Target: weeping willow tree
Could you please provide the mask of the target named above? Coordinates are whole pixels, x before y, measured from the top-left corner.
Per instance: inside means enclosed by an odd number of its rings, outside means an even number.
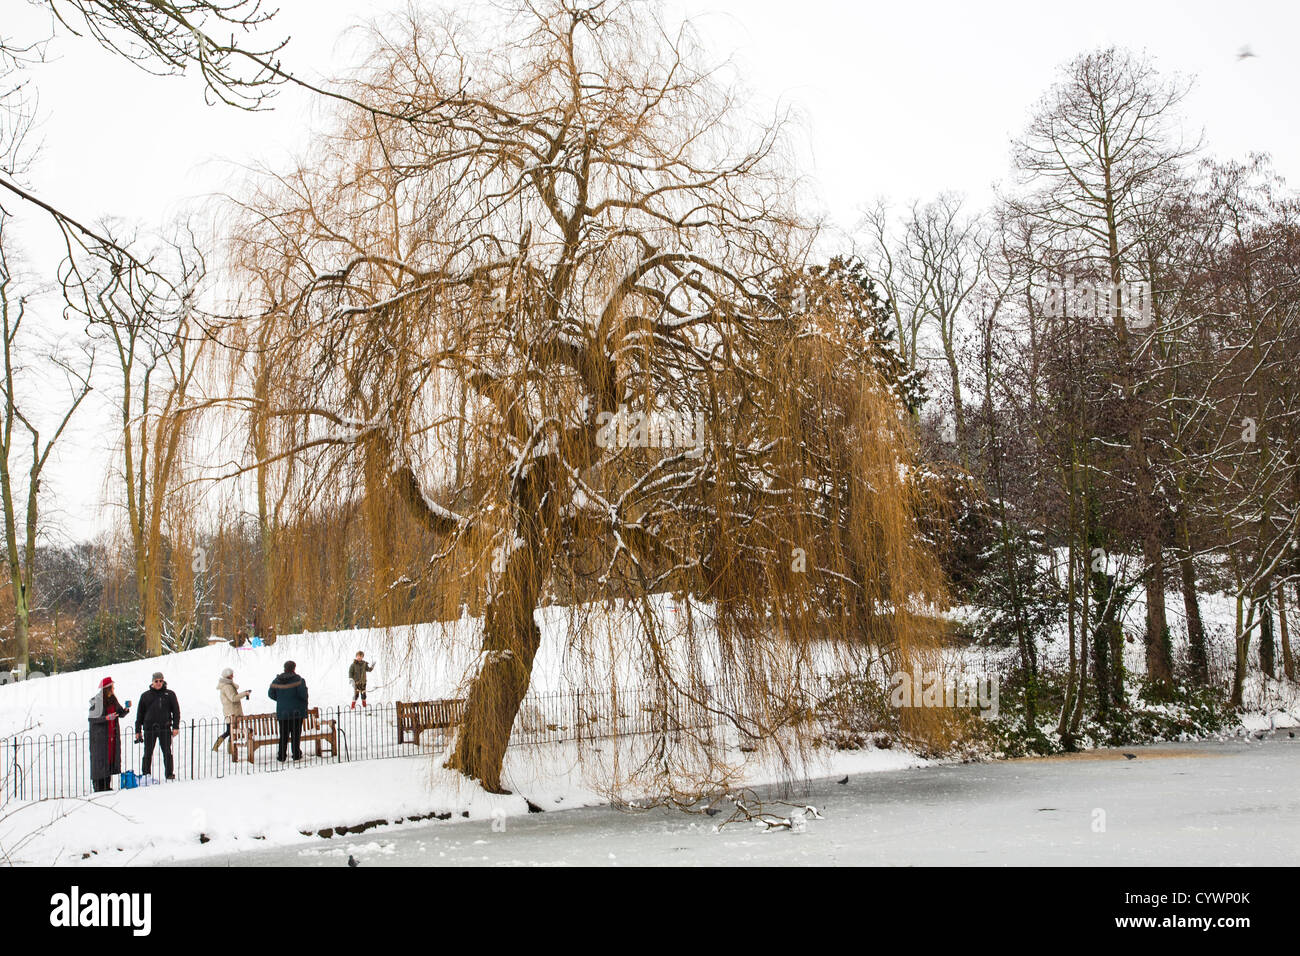
[[[905,670],[930,662],[936,630],[922,610],[941,593],[933,559],[919,544],[902,371],[881,338],[878,305],[858,265],[805,266],[812,233],[796,216],[781,123],[754,127],[700,55],[689,28],[670,30],[649,6],[556,0],[480,26],[418,12],[381,28],[351,98],[381,110],[345,110],[295,170],[261,180],[239,206],[233,252],[256,302],[238,331],[242,364],[222,405],[246,415],[256,439],[248,469],[266,473],[287,513],[300,518],[324,499],[350,499],[368,538],[376,615],[392,596],[425,596],[408,614],[481,611],[481,651],[466,677],[466,710],[448,766],[500,792],[503,758],[544,637],[536,611],[549,602],[574,606],[556,639],[587,683],[647,682],[661,701],[691,701],[759,740],[798,739],[807,725],[800,689],[835,657]],[[291,526],[277,525],[277,546],[296,551]],[[667,623],[662,598],[677,598],[684,612]],[[633,617],[619,624],[598,602]]]

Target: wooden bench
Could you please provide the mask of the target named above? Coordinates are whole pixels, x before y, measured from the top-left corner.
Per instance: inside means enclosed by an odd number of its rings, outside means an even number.
[[[248,762],[253,763],[256,749],[269,745],[279,745],[279,721],[274,713],[260,714],[231,717],[231,733],[229,739],[229,753],[233,759],[238,760],[237,745],[245,745],[248,749]],[[300,742],[314,742],[316,756],[322,756],[322,743],[328,743],[331,756],[337,756],[337,728],[335,719],[321,721],[318,708],[311,708],[304,717]]]
[[[397,702],[398,743],[413,742],[419,744],[420,735],[426,730],[451,728],[457,725],[463,720],[465,699],[446,699],[439,700],[412,702]],[[413,739],[407,742],[406,735],[411,735]]]

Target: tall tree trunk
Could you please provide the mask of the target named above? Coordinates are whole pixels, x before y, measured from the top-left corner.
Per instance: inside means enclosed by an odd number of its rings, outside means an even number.
[[[1111,684],[1110,689],[1112,705],[1118,708],[1126,707],[1125,685],[1127,672],[1124,656],[1124,635],[1122,627],[1117,620],[1109,630],[1110,642],[1111,670]]]
[[[1252,627],[1255,610],[1254,600],[1251,603],[1249,613],[1243,624],[1245,596],[1239,593],[1236,600],[1235,631],[1235,660],[1233,681],[1229,706],[1240,709],[1243,705],[1244,685],[1248,655],[1250,631]]]
[[[953,396],[954,414],[954,431],[957,443],[960,462],[965,473],[970,473],[969,455],[967,451],[966,428],[960,381],[960,371],[950,335],[945,333],[943,343],[950,374],[950,382]]]
[[[1173,673],[1164,593],[1163,540],[1160,507],[1155,495],[1155,481],[1144,429],[1144,419],[1135,371],[1136,360],[1130,340],[1125,314],[1128,304],[1121,297],[1123,276],[1117,223],[1118,219],[1111,164],[1108,157],[1104,167],[1104,198],[1107,226],[1107,252],[1111,286],[1116,296],[1114,323],[1119,345],[1123,391],[1134,414],[1129,429],[1130,454],[1136,477],[1136,503],[1141,522],[1143,555],[1145,568],[1146,620],[1145,651],[1148,678],[1164,686],[1172,683]]]
[[[453,754],[446,766],[479,781],[487,792],[506,793],[501,784],[501,771],[513,724],[529,686],[533,662],[540,644],[540,631],[533,618],[541,584],[535,553],[519,548],[508,558],[500,591],[490,600],[486,612],[482,664],[468,694],[463,721]]]
[[[1208,686],[1208,659],[1205,630],[1199,606],[1194,565],[1185,518],[1180,513],[1178,534],[1180,547],[1178,560],[1180,572],[1182,593],[1187,623],[1191,672],[1193,680],[1201,686]]]
[[[1073,524],[1074,500],[1071,494],[1070,509],[1070,521],[1071,531],[1070,546],[1067,552],[1067,623],[1069,660],[1066,690],[1057,729],[1066,750],[1072,752],[1075,748],[1069,727],[1076,697],[1081,699],[1083,695],[1083,682],[1078,670],[1078,644],[1086,641],[1077,641],[1076,601],[1078,589],[1076,585],[1076,559]]]
[[[1289,630],[1285,600],[1285,588],[1280,582],[1276,590],[1276,596],[1283,661],[1283,667],[1285,678],[1289,681],[1295,681],[1295,668],[1294,659],[1289,638]]]
[[[150,580],[144,591],[142,610],[146,651],[148,655],[156,656],[162,654],[162,617],[159,596],[159,586],[154,580]]]
[[[530,683],[533,663],[542,638],[533,616],[543,588],[543,569],[550,565],[544,551],[557,514],[556,495],[550,493],[550,468],[543,462],[536,462],[517,486],[513,548],[506,559],[498,590],[493,594],[486,611],[480,669],[469,690],[455,748],[446,766],[480,782],[487,792],[505,793],[501,780],[503,762],[515,720]]]
[[[1080,641],[1080,654],[1078,691],[1068,731],[1069,736],[1072,741],[1077,737],[1078,729],[1081,723],[1084,711],[1084,692],[1087,682],[1089,662],[1088,653],[1088,643],[1086,639]],[[1104,689],[1100,689],[1098,693],[1104,693]]]
[[[989,445],[992,470],[999,511],[999,529],[1019,647],[1022,669],[1025,675],[1024,698],[1026,728],[1035,727],[1037,718],[1037,659],[1034,639],[1028,628],[1020,595],[1017,564],[1012,548],[1013,538],[1010,533],[1002,466],[1002,451],[999,444],[994,415],[989,414]],[[984,353],[984,369],[986,406],[992,408],[991,328],[986,335]]]
[[[250,437],[256,462],[255,477],[261,565],[259,607],[266,622],[275,630],[281,605],[277,586],[276,563],[278,559],[276,548],[274,522],[269,502],[271,477],[268,462],[271,457],[269,425],[267,419],[254,415],[250,424]],[[265,352],[260,355],[255,390],[255,397],[264,404],[270,401],[270,380],[271,370]],[[260,345],[264,350],[267,344],[264,336]]]
[[[30,663],[29,654],[29,611],[26,599],[25,590],[20,583],[15,590],[16,603],[14,621],[15,644],[14,665],[15,669],[20,671],[25,680]]]
[[[1093,584],[1094,600],[1097,610],[1097,620],[1093,640],[1098,703],[1098,715],[1103,721],[1109,718],[1111,708],[1123,706],[1123,645],[1122,628],[1118,619],[1114,576],[1106,572],[1093,572]]]
[[[1146,657],[1147,673],[1149,678],[1159,683],[1169,685],[1173,679],[1172,656],[1165,601],[1165,576],[1159,530],[1155,528],[1147,534],[1144,543],[1144,555],[1147,571],[1145,588],[1147,601]]]
[[[1261,638],[1259,648],[1259,658],[1262,671],[1269,678],[1276,678],[1276,659],[1272,610],[1269,597],[1267,595],[1259,601],[1259,607]]]
[[[1077,591],[1081,599],[1079,642],[1079,669],[1076,695],[1073,706],[1073,712],[1067,730],[1070,742],[1074,742],[1083,716],[1088,674],[1088,654],[1090,615],[1089,588],[1091,553],[1086,546],[1091,522],[1091,514],[1086,495],[1082,508],[1084,516],[1083,540],[1085,544],[1084,552],[1073,579],[1072,592]],[[1105,686],[1097,680],[1098,695],[1105,695]],[[1070,606],[1073,611],[1073,599]]]

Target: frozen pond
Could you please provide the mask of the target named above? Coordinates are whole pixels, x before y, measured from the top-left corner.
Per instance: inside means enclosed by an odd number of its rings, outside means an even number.
[[[750,824],[737,824],[715,831],[728,812],[712,817],[659,810],[634,813],[603,807],[531,815],[493,822],[435,823],[385,827],[296,847],[247,852],[204,860],[201,865],[344,865],[351,854],[362,865],[984,865],[1295,865],[1300,862],[1300,739],[1281,730],[1268,738],[1134,748],[1090,754],[863,774],[842,785],[833,780],[814,781],[783,794],[777,788],[760,788],[763,799],[788,799],[817,806],[825,819],[808,821],[806,832],[760,832]]]

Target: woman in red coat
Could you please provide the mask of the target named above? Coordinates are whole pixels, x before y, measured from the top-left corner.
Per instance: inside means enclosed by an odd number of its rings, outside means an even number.
[[[111,776],[121,773],[121,755],[119,719],[126,716],[130,709],[130,701],[123,705],[115,697],[112,679],[106,676],[100,683],[100,690],[90,699],[89,730],[91,776],[93,789],[97,792],[111,790]]]

